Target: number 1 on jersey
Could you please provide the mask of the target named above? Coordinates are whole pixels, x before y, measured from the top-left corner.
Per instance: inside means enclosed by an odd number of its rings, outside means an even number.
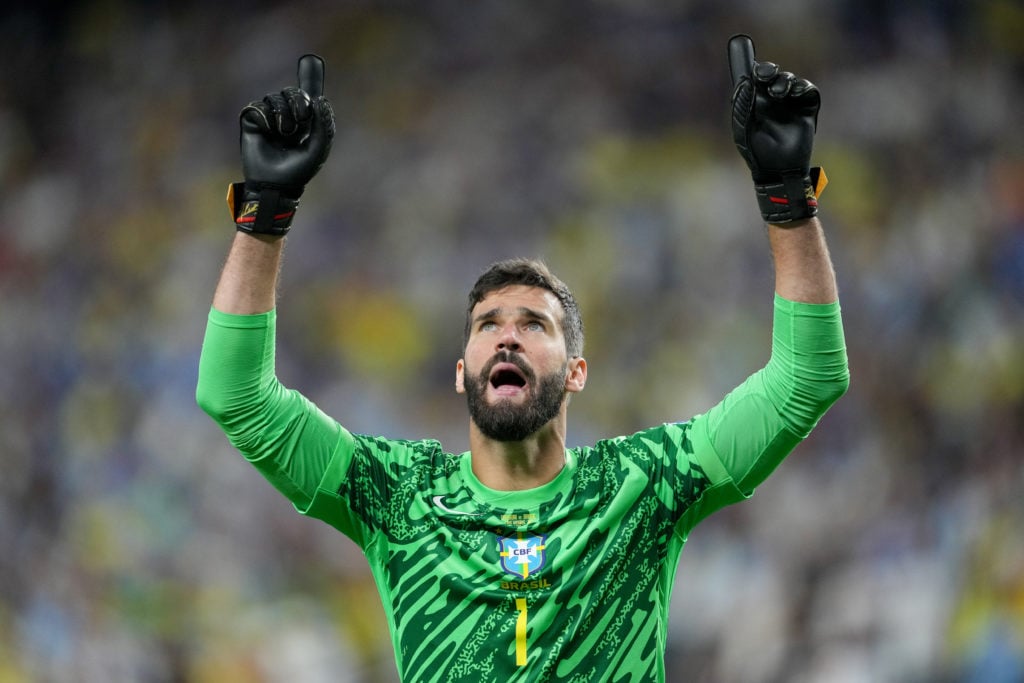
[[[516,608],[519,613],[516,624],[516,666],[525,666],[527,662],[527,602],[525,598],[516,598]]]

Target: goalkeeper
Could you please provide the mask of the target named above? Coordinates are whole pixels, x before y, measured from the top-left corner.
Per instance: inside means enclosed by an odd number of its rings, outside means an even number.
[[[539,262],[511,258],[487,268],[469,294],[462,356],[455,364],[455,388],[468,399],[470,451],[450,454],[435,440],[403,441],[352,433],[275,377],[276,284],[284,243],[304,188],[327,159],[335,129],[331,107],[323,95],[324,65],[315,55],[300,58],[298,84],[244,107],[240,120],[243,179],[229,194],[237,231],[215,292],[200,363],[197,399],[246,458],[302,513],[322,520],[356,541],[369,562],[388,620],[399,673],[404,681],[663,681],[668,612],[677,563],[688,534],[701,519],[724,506],[747,498],[811,429],[848,386],[848,370],[835,279],[816,205],[825,176],[809,166],[820,99],[816,87],[769,62],[757,62],[750,38],[735,35],[727,45],[733,82],[732,131],[737,148],[750,168],[776,271],[771,355],[767,363],[701,416],[570,449],[565,444],[568,397],[584,389],[587,377],[581,316],[571,291]]]

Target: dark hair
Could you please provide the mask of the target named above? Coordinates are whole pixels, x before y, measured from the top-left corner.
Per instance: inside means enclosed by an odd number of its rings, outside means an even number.
[[[490,293],[509,286],[518,285],[541,288],[551,292],[560,302],[563,312],[561,324],[568,357],[578,357],[582,355],[584,338],[582,319],[576,300],[568,286],[554,275],[542,261],[517,258],[500,261],[493,264],[479,277],[469,293],[463,344],[464,349],[468,341],[471,330],[473,308]]]

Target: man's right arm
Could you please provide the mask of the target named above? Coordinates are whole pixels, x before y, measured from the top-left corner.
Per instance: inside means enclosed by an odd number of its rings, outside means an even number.
[[[300,510],[305,511],[314,499],[317,489],[338,449],[351,440],[343,428],[298,392],[284,387],[275,375],[275,344],[276,312],[272,310],[263,314],[233,315],[213,309],[209,314],[200,360],[196,394],[197,403],[223,431],[231,444]]]
[[[298,393],[284,388],[276,378],[274,356],[276,290],[284,243],[306,184],[316,175],[329,154],[335,130],[333,111],[323,94],[324,62],[315,55],[304,55],[298,62],[298,87],[291,86],[244,106],[240,118],[240,148],[244,182],[232,184],[228,197],[237,230],[214,294],[201,356],[196,399],[239,450],[300,508],[307,506],[345,430]]]
[[[214,294],[213,308],[224,313],[243,315],[250,315],[268,312],[275,307],[276,299],[277,279],[280,268],[285,238],[268,235],[257,235],[237,231]]]
[[[231,186],[228,199],[237,232],[214,296],[213,308],[225,313],[248,315],[268,312],[274,308],[278,272],[280,268],[284,237],[289,231],[306,184],[317,174],[329,155],[335,132],[333,109],[323,94],[325,65],[319,56],[308,54],[298,60],[298,87],[291,86],[245,105],[240,115],[240,151],[244,181]]]

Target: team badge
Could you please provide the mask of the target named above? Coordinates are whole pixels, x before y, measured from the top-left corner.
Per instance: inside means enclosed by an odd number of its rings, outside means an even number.
[[[523,532],[519,532],[515,536],[498,539],[502,570],[521,578],[526,578],[540,570],[544,566],[546,557],[545,550],[545,536]]]

